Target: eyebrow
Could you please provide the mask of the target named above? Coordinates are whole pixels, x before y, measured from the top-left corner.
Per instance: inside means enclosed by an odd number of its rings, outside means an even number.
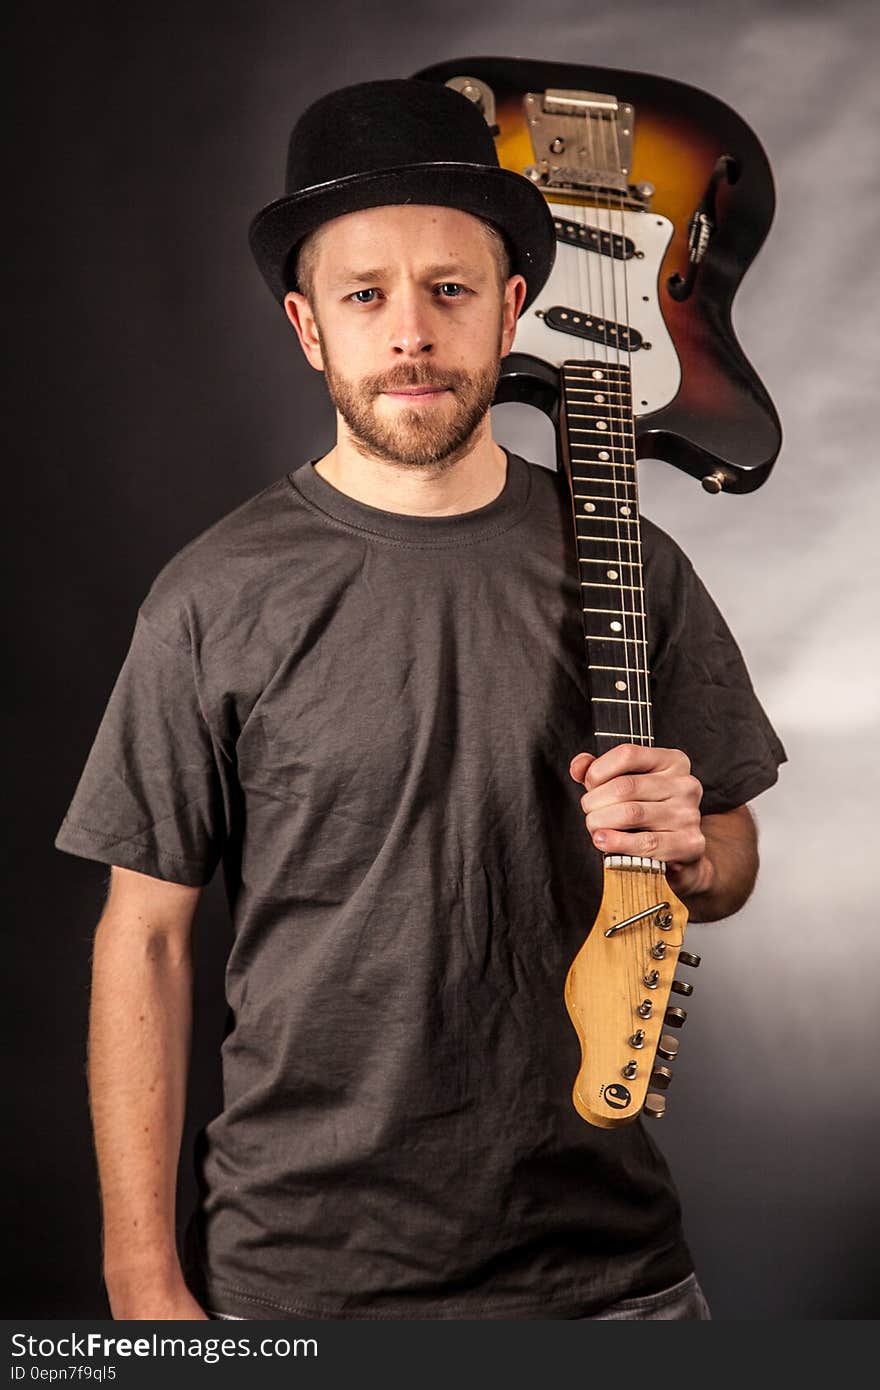
[[[377,281],[387,277],[393,272],[393,267],[378,267],[373,269],[359,270],[343,268],[335,273],[331,281],[331,288],[336,289],[348,284],[373,284]],[[485,279],[485,274],[462,262],[445,262],[427,266],[424,277],[432,279],[452,276],[456,274],[466,274],[469,278],[479,281]]]

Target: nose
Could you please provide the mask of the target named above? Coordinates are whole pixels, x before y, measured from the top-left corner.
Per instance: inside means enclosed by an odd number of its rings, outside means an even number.
[[[399,286],[395,295],[391,319],[391,350],[397,356],[415,358],[431,352],[434,346],[430,317],[430,308],[419,288],[411,285]]]

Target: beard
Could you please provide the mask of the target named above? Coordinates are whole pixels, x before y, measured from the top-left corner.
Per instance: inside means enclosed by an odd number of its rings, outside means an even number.
[[[354,448],[367,458],[377,458],[409,468],[423,468],[433,465],[444,471],[469,451],[473,435],[491,407],[501,370],[500,351],[504,326],[500,324],[495,357],[470,371],[439,370],[430,363],[412,363],[354,381],[346,378],[331,360],[320,337],[327,388],[331,398],[348,429]],[[376,402],[382,392],[417,386],[432,386],[449,389],[449,399],[426,406],[395,405],[393,415],[382,416]]]

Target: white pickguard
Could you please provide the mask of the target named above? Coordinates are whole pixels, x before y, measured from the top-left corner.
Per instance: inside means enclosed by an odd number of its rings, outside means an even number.
[[[632,240],[641,255],[624,261],[584,248],[559,242],[553,270],[539,297],[519,319],[512,353],[526,353],[557,366],[567,360],[628,361],[631,368],[633,415],[646,415],[667,405],[678,394],[681,378],[680,364],[660,310],[658,288],[660,267],[675,228],[669,220],[653,213],[548,203],[552,216]],[[630,352],[546,327],[539,313],[555,305],[566,306],[637,331],[650,346]]]

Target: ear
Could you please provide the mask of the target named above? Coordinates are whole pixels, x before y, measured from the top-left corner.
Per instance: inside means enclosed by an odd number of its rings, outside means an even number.
[[[518,318],[527,293],[527,283],[523,276],[516,274],[507,281],[504,294],[503,315],[503,329],[500,356],[505,356],[512,350]]]
[[[307,298],[298,292],[289,292],[284,298],[284,309],[297,334],[300,344],[309,364],[317,371],[323,371],[324,367],[317,321]]]

